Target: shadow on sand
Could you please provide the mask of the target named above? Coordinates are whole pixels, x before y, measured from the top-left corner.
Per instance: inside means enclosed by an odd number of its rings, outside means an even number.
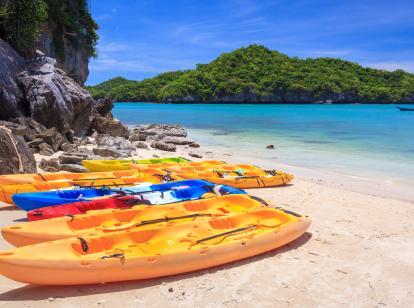
[[[0,294],[0,301],[26,301],[43,300],[51,297],[56,298],[61,298],[76,297],[117,292],[126,291],[137,289],[145,288],[162,284],[162,282],[169,282],[187,279],[195,277],[199,277],[206,273],[218,272],[227,269],[236,267],[267,258],[269,258],[281,253],[296,249],[308,242],[313,237],[311,233],[307,232],[298,239],[282,247],[257,256],[203,270],[166,277],[142,280],[109,283],[96,285],[64,286],[35,286],[29,285]]]

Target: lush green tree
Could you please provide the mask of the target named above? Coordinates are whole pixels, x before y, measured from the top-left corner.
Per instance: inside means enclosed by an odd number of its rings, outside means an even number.
[[[109,97],[121,101],[186,102],[222,102],[226,101],[247,102],[249,98],[253,96],[260,102],[298,102],[307,103],[328,101],[341,102],[361,102],[372,103],[379,102],[384,103],[412,101],[414,97],[414,75],[400,70],[392,72],[362,67],[359,64],[339,59],[328,58],[306,59],[292,58],[276,51],[272,51],[263,46],[253,45],[238,49],[230,53],[224,53],[215,60],[208,64],[197,65],[195,70],[165,73],[139,82],[128,80],[118,77],[92,87],[88,87],[89,91],[96,97]]]

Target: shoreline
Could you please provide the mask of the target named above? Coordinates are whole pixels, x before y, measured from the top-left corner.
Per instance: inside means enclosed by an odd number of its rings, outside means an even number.
[[[264,199],[272,206],[279,206],[309,216],[313,222],[307,233],[297,240],[279,249],[258,256],[208,269],[179,275],[146,280],[71,287],[59,286],[29,286],[0,277],[0,306],[26,306],[30,307],[67,306],[131,307],[141,305],[152,307],[183,307],[206,306],[240,307],[250,305],[252,301],[261,306],[326,306],[349,307],[349,305],[406,307],[414,305],[414,285],[411,280],[414,275],[414,261],[412,257],[414,231],[412,219],[414,212],[413,203],[386,197],[379,197],[352,191],[344,187],[333,187],[332,183],[309,180],[293,166],[284,165],[277,162],[276,167],[296,175],[291,185],[280,187],[246,190],[251,194]],[[198,149],[179,147],[176,152],[167,152],[151,148],[141,150],[136,158],[183,156],[193,160],[222,159],[230,163],[250,163],[265,167],[266,162],[244,156],[236,157],[236,153],[217,152],[202,143]],[[0,226],[10,225],[22,219],[24,213],[8,206],[0,209]],[[201,159],[190,157],[189,151],[196,151],[203,154]],[[0,238],[0,249],[7,249],[12,246]],[[43,158],[38,154],[36,160]]]
[[[301,102],[201,102],[203,101],[197,102],[164,102],[150,101],[152,102],[146,101],[118,101],[118,100],[114,103],[118,103],[149,104],[160,104],[169,105],[167,104],[176,105],[192,105],[196,104],[205,105],[221,105],[225,104],[234,105],[376,105],[374,104],[383,105],[414,105],[414,102],[403,102],[399,103],[395,102],[392,103],[388,102],[374,102],[370,103],[352,102],[307,102],[309,103]]]

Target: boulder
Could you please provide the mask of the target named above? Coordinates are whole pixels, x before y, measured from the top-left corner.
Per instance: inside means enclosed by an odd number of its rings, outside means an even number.
[[[51,146],[48,144],[44,142],[37,146],[38,152],[40,155],[49,156],[53,155],[54,153],[54,152]]]
[[[46,130],[42,132],[38,135],[38,138],[42,139],[46,143],[51,146],[54,152],[58,151],[60,148],[62,144],[66,142],[65,138],[61,135],[55,127]]]
[[[194,141],[186,139],[185,137],[166,137],[162,139],[163,142],[178,145],[188,145],[194,143]]]
[[[67,152],[72,152],[76,150],[76,145],[68,142],[64,142],[60,147],[62,151]]]
[[[198,158],[202,158],[203,156],[201,154],[194,152],[190,152],[188,155],[192,157]]]
[[[60,166],[60,170],[69,172],[78,173],[84,173],[89,171],[84,167],[82,165],[74,164],[61,164]]]
[[[36,58],[27,62],[25,70],[18,75],[18,84],[25,94],[25,99],[31,118],[47,127],[55,127],[62,134],[70,140],[73,135],[84,135],[90,125],[90,117],[94,101],[90,94],[80,86],[63,71],[56,66],[56,60],[45,56],[38,52]]]
[[[105,99],[101,99],[97,100],[93,106],[94,112],[102,116],[105,116],[110,113],[113,107],[113,102],[111,99],[103,98]]]
[[[60,164],[81,164],[83,160],[86,160],[90,157],[86,154],[80,153],[62,153],[59,157]]]
[[[56,172],[60,170],[60,166],[59,162],[57,158],[52,158],[50,159],[42,159],[39,165],[39,166],[43,171],[48,172]]]
[[[93,130],[101,134],[107,134],[114,137],[122,137],[127,139],[129,136],[129,132],[128,128],[123,125],[122,123],[117,120],[112,119],[112,117],[107,115],[108,116],[102,117],[104,116],[95,116],[90,126],[89,130],[90,134]]]
[[[113,137],[109,135],[104,134],[102,135],[98,135],[96,139],[95,140],[97,145],[100,146],[104,146],[114,148],[120,150],[125,150],[130,151],[134,150],[134,148],[131,143],[131,142],[122,137]]]
[[[137,148],[146,149],[150,148],[149,147],[145,142],[139,141],[134,141],[136,142],[132,142],[132,145]]]
[[[194,148],[199,148],[200,146],[201,145],[195,142],[192,143],[187,146]]]
[[[175,152],[177,147],[173,144],[169,144],[161,141],[154,141],[153,143],[152,141],[151,147],[165,151]]]
[[[10,129],[4,127],[0,127],[0,174],[27,173],[36,173],[37,171],[36,161],[35,160],[32,152],[26,143],[22,136],[18,136],[14,135]]]
[[[100,156],[105,157],[114,157],[112,158],[126,157],[130,156],[131,152],[127,153],[128,152],[122,152],[113,148],[107,147],[98,147],[93,149],[93,153]]]
[[[31,148],[38,149],[38,146],[43,143],[44,143],[43,139],[38,138],[34,140],[27,143],[27,145]]]
[[[130,135],[128,139],[130,142],[139,141],[141,141],[139,132],[134,132],[131,134]],[[146,135],[145,138],[146,140]],[[145,141],[144,139],[143,141]]]
[[[166,136],[175,137],[187,137],[187,133],[182,126],[178,125],[155,124],[154,124],[150,124],[152,125],[142,125],[135,127],[134,131],[146,136],[159,136],[168,137]]]

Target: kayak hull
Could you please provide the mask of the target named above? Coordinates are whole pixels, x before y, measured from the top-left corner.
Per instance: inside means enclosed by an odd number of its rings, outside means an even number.
[[[190,223],[158,229],[139,231],[125,232],[102,237],[91,237],[67,239],[22,247],[0,253],[0,273],[9,278],[20,282],[38,285],[78,285],[144,279],[166,276],[195,271],[220,265],[251,257],[280,247],[296,239],[306,232],[310,224],[310,218],[300,217],[280,227],[261,227],[254,230],[244,218],[256,215],[269,215],[273,211],[269,209],[253,211],[232,217],[230,221],[236,224],[229,226],[224,223],[229,219],[211,221],[199,223]],[[234,236],[227,236],[210,244],[201,243],[193,245],[191,239],[184,237],[190,230],[194,236],[208,236],[212,234],[222,234],[226,231],[233,230],[235,226],[249,229],[238,233]],[[113,244],[121,241],[123,244],[114,248]],[[40,258],[46,251],[48,252],[44,258]],[[214,229],[210,234],[209,227]],[[157,251],[166,251],[161,253]]]

